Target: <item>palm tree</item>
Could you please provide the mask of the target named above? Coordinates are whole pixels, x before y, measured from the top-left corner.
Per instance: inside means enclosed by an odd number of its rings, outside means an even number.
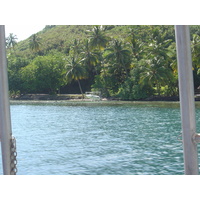
[[[67,71],[66,74],[67,80],[69,83],[73,80],[77,81],[79,86],[80,91],[82,95],[82,98],[84,98],[83,92],[82,89],[80,82],[81,79],[86,79],[88,75],[86,70],[83,66],[82,64],[82,60],[80,60],[80,58],[74,56],[70,56],[67,58],[66,71]]]
[[[156,89],[159,96],[161,93],[161,88],[162,84],[163,86],[167,85],[167,82],[173,77],[172,72],[169,68],[167,68],[165,64],[165,60],[161,58],[155,57],[150,60],[147,60],[143,61],[144,63],[142,72],[140,74],[140,82],[139,82],[142,86],[147,85],[149,85],[151,88],[156,87]]]
[[[80,46],[81,48],[81,45],[80,40],[76,39],[75,38],[70,46],[70,50],[72,54],[80,54],[81,50]]]
[[[199,87],[200,85],[200,75],[199,77],[200,71],[200,39],[199,35],[195,34],[193,34],[192,39],[191,45],[192,55],[193,70],[194,80],[194,85],[195,89]]]
[[[104,57],[109,61],[111,61],[111,64],[117,68],[115,69],[121,73],[119,74],[124,74],[124,72],[127,79],[128,75],[128,68],[130,65],[130,51],[124,48],[121,41],[114,39],[111,43],[111,47],[105,50],[109,53]]]
[[[17,38],[18,40],[17,36],[12,33],[10,33],[8,37],[6,39],[6,44],[7,48],[15,50],[14,48],[17,43]]]
[[[199,68],[200,66],[200,36],[196,34],[193,34],[192,43],[191,49],[192,51],[192,57],[193,65],[195,65],[195,67]]]
[[[36,52],[40,50],[40,44],[41,46],[40,38],[35,34],[33,34],[30,39],[29,42],[29,46],[31,50]]]
[[[88,67],[88,71],[92,72],[94,75],[94,73],[97,74],[97,69],[94,67],[96,66],[98,61],[97,56],[97,55],[94,51],[93,53],[89,44],[89,40],[87,38],[86,41],[85,39],[83,43],[82,52],[80,54],[83,59],[82,60],[84,64],[86,67],[87,69]]]
[[[142,73],[140,75],[140,82],[142,85],[146,84],[152,87],[156,87],[156,89],[159,96],[161,92],[161,86],[168,86],[171,79],[173,79],[172,73],[173,74],[172,60],[173,54],[174,56],[172,49],[172,40],[166,38],[166,34],[165,30],[161,30],[157,28],[151,27],[153,28],[150,42],[149,44],[144,50],[146,56],[143,59],[142,69]]]
[[[144,44],[141,40],[141,36],[139,36],[135,34],[135,30],[139,29],[137,28],[139,27],[135,27],[135,29],[131,28],[129,30],[127,40],[134,58],[136,58],[137,62],[138,61],[142,58],[143,52],[143,48]]]
[[[108,85],[106,79],[106,73],[105,69],[103,56],[102,56],[104,48],[105,48],[109,41],[109,39],[105,34],[105,30],[103,26],[94,26],[92,30],[91,32],[90,30],[89,42],[89,46],[90,44],[91,49],[97,49],[98,51],[98,61],[99,61],[98,65],[100,70],[101,70],[101,68],[104,73],[103,79],[105,88],[104,89],[106,94],[108,94],[107,85]]]
[[[105,34],[105,30],[103,26],[94,26],[91,32],[91,35],[89,36],[90,44],[93,49],[96,48],[100,49],[98,50],[103,50],[106,46],[108,43],[109,39]]]

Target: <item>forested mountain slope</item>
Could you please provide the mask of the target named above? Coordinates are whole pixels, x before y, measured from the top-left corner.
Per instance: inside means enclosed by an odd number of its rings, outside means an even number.
[[[9,82],[11,93],[50,93],[54,94],[59,92],[64,93],[84,93],[85,91],[96,90],[101,91],[102,95],[108,97],[113,97],[128,100],[144,99],[153,96],[171,96],[178,95],[178,85],[174,27],[166,25],[162,26],[150,26],[110,25],[102,26],[80,25],[48,25],[41,31],[18,43],[13,35],[7,38],[7,48],[8,62]],[[199,56],[200,30],[199,26],[191,26],[191,42],[193,57],[193,62],[195,85],[196,89],[200,84],[200,61]]]

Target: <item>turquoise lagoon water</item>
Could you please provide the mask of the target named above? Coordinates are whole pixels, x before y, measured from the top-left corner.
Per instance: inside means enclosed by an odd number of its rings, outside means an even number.
[[[184,174],[183,155],[182,144],[179,137],[181,130],[180,112],[178,103],[161,103],[157,102],[153,103],[148,102],[142,103],[119,102],[113,103],[97,103],[93,102],[89,103],[73,102],[31,102],[12,102],[11,107],[12,129],[17,141],[18,162],[17,166],[19,175],[169,175]],[[199,127],[200,113],[199,107],[197,110],[197,127]],[[2,161],[0,161],[0,172],[2,175]]]

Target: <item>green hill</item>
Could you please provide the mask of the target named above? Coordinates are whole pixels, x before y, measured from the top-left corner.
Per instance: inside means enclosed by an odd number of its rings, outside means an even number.
[[[40,55],[44,55],[49,51],[53,49],[56,49],[64,53],[68,53],[70,47],[74,39],[81,40],[83,40],[87,38],[90,30],[91,31],[93,27],[94,26],[88,25],[47,25],[44,29],[37,33],[36,33],[39,38],[41,43],[40,48]],[[114,26],[110,25],[112,26],[106,26],[107,30],[107,36],[115,38],[124,37],[125,39],[128,28],[127,26]],[[32,57],[32,53],[29,47],[29,40],[31,39],[31,35],[30,37],[23,41],[20,41],[15,47],[15,51],[17,55],[24,56]]]
[[[40,38],[41,46],[40,45],[41,54],[46,54],[49,50],[54,49],[56,49],[62,52],[67,53],[68,53],[70,47],[74,39],[84,40],[84,39],[88,38],[89,32],[90,31],[92,30],[93,26],[91,25],[47,25],[44,29],[37,33],[36,33],[39,38]],[[167,30],[168,34],[168,37],[174,40],[175,40],[174,35],[174,27],[165,25],[166,26],[148,26],[116,25],[106,25],[105,27],[107,36],[118,39],[120,38],[124,39],[127,38],[129,31],[130,28],[134,29],[136,34],[140,34],[143,38],[147,38],[149,34],[151,34],[152,30],[156,27],[161,28],[159,27],[163,27]],[[21,41],[15,46],[15,50],[17,55],[25,56],[29,56],[33,54],[30,50],[29,46],[29,42],[31,36],[25,40]],[[198,26],[192,26],[190,28],[191,30],[191,34],[196,34],[200,35],[200,27]]]
[[[129,100],[144,99],[153,96],[171,96],[178,95],[178,82],[175,43],[175,35],[173,26],[166,25],[162,26],[122,25],[109,25],[103,26],[81,25],[48,25],[42,30],[23,41],[18,42],[15,46],[11,45],[7,47],[9,82],[11,93],[50,93],[54,94],[58,92],[63,93],[80,93],[92,90],[96,90],[101,91],[102,95],[106,97],[112,97]],[[196,89],[200,84],[200,61],[198,57],[200,49],[198,44],[200,43],[200,30],[199,26],[191,26],[191,40],[193,56],[194,78]]]

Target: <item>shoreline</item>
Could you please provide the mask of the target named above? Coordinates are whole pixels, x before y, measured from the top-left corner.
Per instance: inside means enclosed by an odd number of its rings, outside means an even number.
[[[127,101],[109,100],[105,101],[99,100],[101,101],[83,100],[10,100],[10,105],[23,105],[42,106],[85,106],[83,107],[91,106],[89,107],[98,106],[135,106],[143,108],[151,107],[166,108],[173,108],[180,109],[180,102],[178,101]],[[195,108],[196,108],[200,109],[200,101],[196,101],[195,104]]]
[[[111,104],[120,104],[124,103],[126,104],[130,103],[130,104],[134,103],[135,104],[148,103],[155,104],[156,102],[159,104],[163,102],[168,103],[174,103],[178,102],[179,104],[179,96],[165,97],[159,96],[161,97],[155,96],[144,99],[136,100],[124,100],[113,98],[102,98],[99,100],[98,100],[87,98],[82,99],[82,95],[80,94],[59,94],[55,95],[43,94],[25,94],[27,95],[22,95],[9,98],[10,102],[20,103],[18,102],[30,103],[34,103],[38,102],[42,103],[53,102],[59,102],[63,104],[64,102],[67,103],[78,103],[78,102],[82,104],[85,103],[92,103],[92,104],[96,103],[100,104],[104,103]],[[200,101],[200,96],[195,96],[195,102],[196,102]]]
[[[10,104],[13,105],[20,105],[24,104],[29,105],[50,105],[71,106],[110,106],[114,105],[118,106],[123,105],[128,105],[155,106],[159,106],[163,107],[167,105],[171,107],[172,106],[178,107],[179,105],[179,100],[176,98],[158,98],[142,100],[122,100],[111,98],[105,99],[107,98],[103,98],[99,100],[90,99],[88,98],[82,99],[82,95],[78,94],[64,94],[58,95],[38,94],[25,94],[27,95],[22,95],[14,98],[10,98]]]
[[[89,98],[86,98],[82,99],[82,95],[80,94],[59,94],[55,95],[43,94],[24,94],[26,95],[14,96],[10,97],[10,100],[30,100],[38,100],[36,101],[43,100],[47,101],[52,100],[57,101],[61,100],[72,101],[76,100],[85,101],[95,101]],[[110,98],[102,98],[101,101],[179,101],[179,97],[177,96],[168,97],[156,96],[152,96],[154,97],[149,97],[145,99],[133,100],[123,100],[112,97]]]
[[[151,107],[160,107],[178,108],[180,107],[179,103],[180,105],[179,101],[122,101],[112,100],[104,101],[80,100],[36,100],[10,100],[10,105],[28,105],[47,106],[91,106],[132,106]]]

